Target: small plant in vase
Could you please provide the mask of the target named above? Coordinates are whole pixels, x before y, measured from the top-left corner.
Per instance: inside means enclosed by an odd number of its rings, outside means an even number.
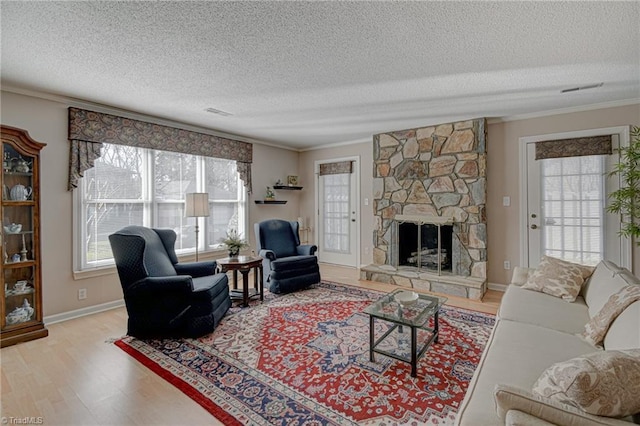
[[[229,257],[237,257],[241,249],[248,247],[247,241],[240,236],[236,230],[232,229],[226,233],[226,236],[220,239],[220,242],[227,248]]]
[[[266,191],[264,199],[268,201],[272,201],[275,200],[275,194],[272,188],[267,186],[266,189]]]

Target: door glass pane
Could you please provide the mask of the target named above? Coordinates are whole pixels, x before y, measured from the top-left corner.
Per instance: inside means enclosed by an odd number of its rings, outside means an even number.
[[[587,156],[583,157],[558,158],[541,160],[544,227],[542,253],[571,261],[593,265],[597,264],[604,256],[603,228],[604,224],[604,156]]]
[[[324,227],[323,244],[325,251],[344,253],[350,253],[350,248],[349,244],[350,238],[349,214],[350,204],[350,174],[322,175],[324,192],[322,195],[324,200],[324,209],[322,218]]]
[[[556,159],[561,161],[560,166],[561,171],[560,174],[565,176],[570,175],[576,175],[580,174],[580,166],[583,157],[566,157],[568,158]]]
[[[561,191],[560,191],[562,179],[558,176],[548,176],[544,178],[544,185],[548,190],[544,194],[544,200],[560,200]]]

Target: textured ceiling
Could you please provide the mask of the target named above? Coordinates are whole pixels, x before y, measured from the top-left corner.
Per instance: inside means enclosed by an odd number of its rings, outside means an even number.
[[[6,90],[33,91],[79,99],[298,149],[370,139],[376,133],[478,117],[509,117],[640,98],[640,2],[220,2],[0,2],[1,25],[1,84]],[[560,90],[602,82],[603,87],[562,94]],[[208,107],[233,114],[226,117],[205,112]]]

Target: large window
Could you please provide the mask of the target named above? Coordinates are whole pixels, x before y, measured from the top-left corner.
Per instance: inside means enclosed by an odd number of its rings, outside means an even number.
[[[121,145],[104,144],[101,157],[95,162],[95,167],[86,171],[78,190],[77,230],[80,234],[76,241],[77,264],[76,271],[114,264],[107,236],[125,226],[134,224],[160,228],[171,228],[177,233],[176,252],[180,254],[195,252],[195,225],[197,219],[200,226],[199,250],[215,249],[220,246],[219,241],[229,229],[236,229],[246,237],[246,211],[245,192],[236,169],[236,161],[130,147]],[[184,195],[191,192],[209,192],[210,216],[206,218],[184,218]]]

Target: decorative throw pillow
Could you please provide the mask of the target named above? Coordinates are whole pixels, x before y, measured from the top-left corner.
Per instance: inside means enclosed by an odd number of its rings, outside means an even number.
[[[601,347],[610,326],[613,322],[628,306],[636,301],[640,300],[640,285],[630,285],[621,288],[619,291],[611,295],[606,303],[598,312],[585,326],[585,331],[579,335],[590,343],[597,347]]]
[[[544,371],[532,388],[533,393],[562,403],[577,407],[590,414],[609,417],[624,417],[640,412],[640,349],[614,351],[600,351],[554,364]]]
[[[586,266],[547,256],[542,256],[541,261],[535,271],[531,274],[522,288],[541,292],[560,298],[569,302],[574,302],[580,291],[580,290],[586,279],[590,277],[594,270],[593,267]]]

